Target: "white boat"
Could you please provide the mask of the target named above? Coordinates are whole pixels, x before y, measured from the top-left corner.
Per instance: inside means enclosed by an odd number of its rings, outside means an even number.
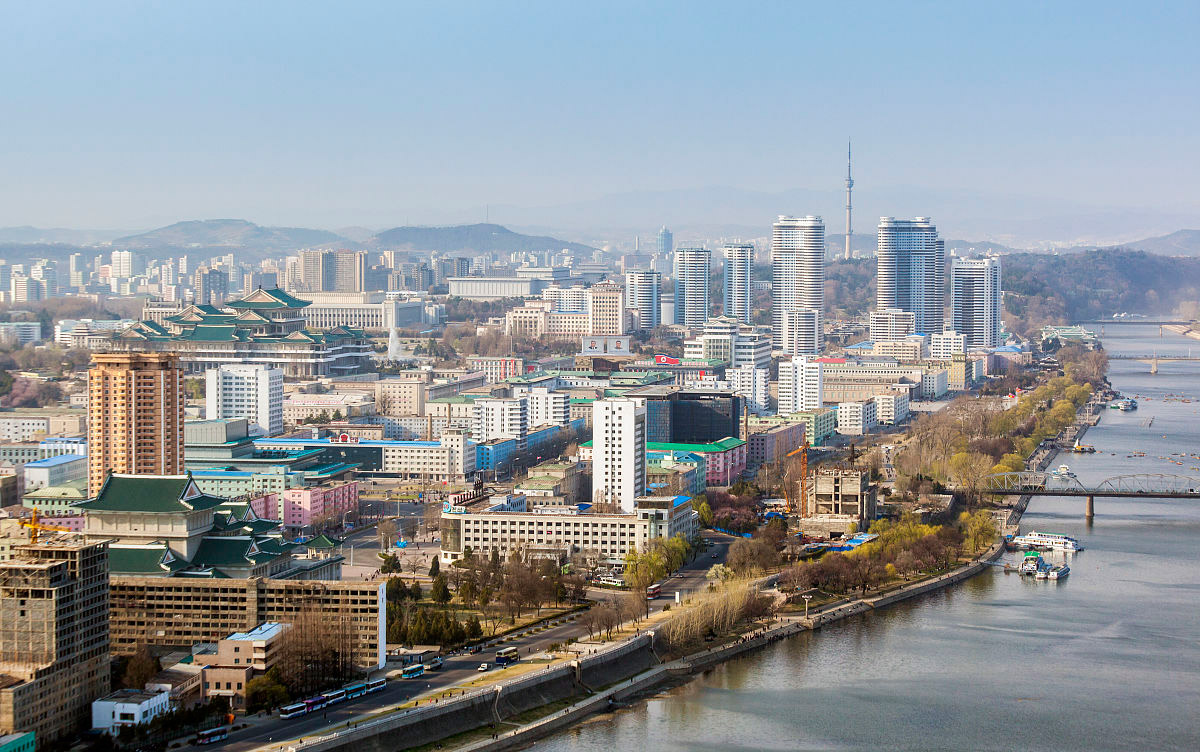
[[[1075,479],[1076,475],[1072,471],[1068,465],[1062,464],[1050,473],[1052,477],[1068,479]]]
[[[1047,579],[1050,571],[1047,567],[1039,567],[1035,574],[1035,579],[1039,580],[1043,580]]]
[[[1040,568],[1043,560],[1039,554],[1030,551],[1024,558],[1018,568],[1019,573],[1023,575],[1035,575]]]
[[[1023,548],[1051,550],[1069,552],[1083,551],[1077,540],[1066,535],[1042,533],[1036,531],[1032,531],[1023,535],[1014,536],[1012,540],[1013,544]]]
[[[1052,568],[1047,575],[1047,579],[1052,580],[1057,580],[1066,578],[1070,572],[1070,568],[1066,563]]]

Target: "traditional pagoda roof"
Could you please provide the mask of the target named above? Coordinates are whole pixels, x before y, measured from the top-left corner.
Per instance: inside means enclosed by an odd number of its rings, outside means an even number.
[[[316,549],[325,550],[337,548],[343,544],[344,540],[332,537],[323,533],[305,542],[303,545],[310,549]]]
[[[298,299],[277,288],[267,289],[259,288],[246,295],[242,299],[226,303],[227,307],[235,309],[262,309],[303,308],[309,306],[311,302]]]
[[[108,548],[109,571],[118,574],[127,574],[170,575],[192,566],[189,562],[175,555],[164,542],[156,541],[146,544],[111,543]]]
[[[280,553],[266,553],[261,550],[252,536],[205,536],[193,557],[193,564],[203,567],[228,568],[245,568],[265,560],[276,558]]]
[[[110,474],[96,498],[76,505],[84,512],[141,512],[175,514],[215,508],[222,504],[225,499],[204,494],[193,481],[190,475],[175,476],[128,475]]]
[[[177,339],[183,341],[229,342],[239,341],[237,325],[231,324],[215,324],[203,323],[197,325],[189,331],[180,334]]]

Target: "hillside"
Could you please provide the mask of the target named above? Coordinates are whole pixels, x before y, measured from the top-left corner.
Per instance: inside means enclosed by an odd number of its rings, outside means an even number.
[[[132,250],[184,249],[197,248],[218,250],[222,248],[239,249],[255,252],[290,251],[313,246],[331,244],[346,244],[346,240],[337,234],[323,230],[283,227],[264,227],[245,220],[230,219],[184,221],[144,233],[119,238],[113,241],[114,247]]]
[[[1125,244],[1123,247],[1133,248],[1151,253],[1172,256],[1200,256],[1200,230],[1194,230],[1182,229],[1170,234]]]
[[[547,236],[534,236],[519,234],[497,224],[476,224],[444,227],[396,227],[377,234],[366,244],[383,249],[412,250],[454,252],[458,251],[479,252],[495,251],[499,252],[560,250],[565,249],[576,252],[589,252],[595,249],[585,245],[566,241]]]

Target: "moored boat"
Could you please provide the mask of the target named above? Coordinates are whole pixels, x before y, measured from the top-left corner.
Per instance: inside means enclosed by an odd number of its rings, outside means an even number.
[[[1066,578],[1070,572],[1070,568],[1066,563],[1054,567],[1047,573],[1047,579],[1052,580],[1058,580]]]

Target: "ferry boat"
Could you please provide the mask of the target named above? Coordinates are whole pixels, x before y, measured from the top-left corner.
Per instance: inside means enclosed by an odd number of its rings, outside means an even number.
[[[1067,479],[1076,479],[1076,475],[1072,471],[1068,465],[1062,464],[1050,473],[1052,477]]]
[[[1137,401],[1131,398],[1124,398],[1113,401],[1108,408],[1123,411],[1132,411],[1137,409],[1138,405]]]
[[[1066,563],[1052,568],[1047,575],[1047,579],[1052,580],[1057,580],[1064,579],[1070,574],[1070,568]]]
[[[1076,539],[1060,534],[1051,534],[1032,531],[1023,535],[1014,536],[1013,543],[1023,548],[1075,552],[1083,550]]]
[[[1036,575],[1043,561],[1041,555],[1035,552],[1028,552],[1025,556],[1018,568],[1019,573],[1023,575]]]

